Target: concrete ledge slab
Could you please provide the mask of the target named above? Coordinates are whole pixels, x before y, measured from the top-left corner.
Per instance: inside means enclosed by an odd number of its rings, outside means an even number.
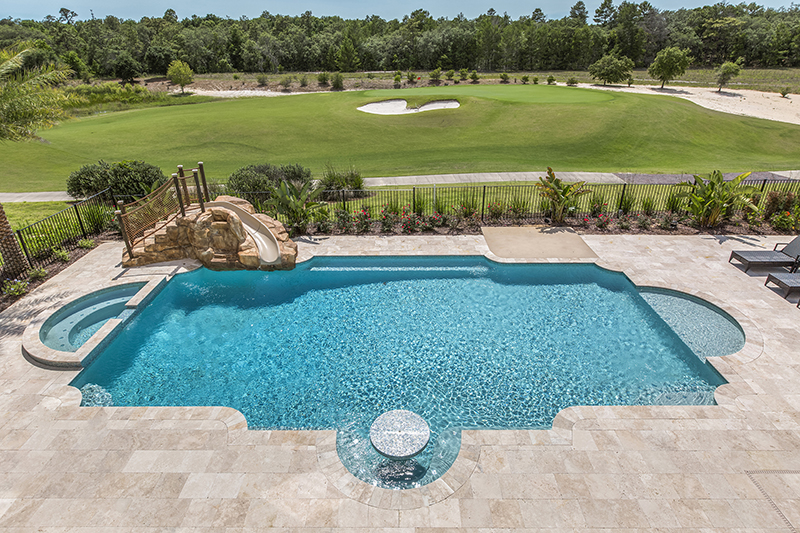
[[[487,244],[492,253],[501,258],[514,258],[535,260],[543,262],[549,262],[553,260],[577,260],[584,259],[588,262],[598,259],[597,255],[584,241],[581,237],[570,228],[554,228],[543,226],[524,226],[520,227],[481,227]]]

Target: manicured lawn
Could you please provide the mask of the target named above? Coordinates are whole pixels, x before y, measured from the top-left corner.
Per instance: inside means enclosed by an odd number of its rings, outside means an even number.
[[[800,159],[800,126],[730,115],[707,110],[683,100],[663,96],[626,94],[541,85],[464,85],[398,90],[311,94],[271,98],[253,98],[104,114],[73,120],[41,134],[46,142],[0,145],[0,158],[3,162],[0,192],[64,190],[67,175],[84,164],[104,160],[141,159],[160,166],[168,174],[180,163],[188,167],[202,159],[210,179],[223,182],[234,169],[253,163],[301,163],[319,177],[327,162],[340,167],[355,166],[366,177],[469,172],[538,171],[550,166],[559,171],[586,171],[704,173],[717,169],[728,171],[794,169]],[[462,107],[400,116],[369,115],[355,110],[363,103],[405,97],[414,105],[441,98],[457,98]]]
[[[61,211],[70,207],[70,204],[63,202],[11,202],[3,204],[3,209],[13,229],[20,229]]]

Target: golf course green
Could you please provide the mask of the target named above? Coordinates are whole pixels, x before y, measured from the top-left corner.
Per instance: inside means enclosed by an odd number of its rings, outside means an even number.
[[[220,100],[201,104],[132,110],[69,120],[52,129],[40,132],[43,141],[0,144],[0,192],[66,190],[66,177],[86,163],[138,159],[160,166],[168,174],[179,164],[190,166],[202,159],[210,179],[223,182],[232,171],[244,165],[259,163],[301,163],[319,177],[326,164],[357,167],[365,177],[429,174],[542,170],[549,165],[558,171],[600,171],[664,173],[795,169],[800,161],[800,126],[715,112],[677,98],[544,85],[458,85],[395,90],[314,93],[268,98],[260,97]],[[365,103],[404,98],[412,106],[439,99],[458,99],[460,108],[394,116],[371,115],[356,110]]]

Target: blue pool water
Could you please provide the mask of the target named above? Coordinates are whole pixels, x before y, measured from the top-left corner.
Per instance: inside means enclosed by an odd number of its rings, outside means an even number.
[[[204,269],[176,276],[72,384],[80,388],[92,383],[116,405],[222,405],[241,410],[251,428],[338,429],[337,443],[342,461],[357,477],[382,486],[405,487],[428,483],[443,473],[457,456],[462,428],[549,428],[556,413],[571,405],[713,404],[713,390],[725,381],[690,349],[645,302],[627,277],[589,265],[502,265],[477,257],[406,257],[360,258],[316,258],[289,272],[212,272]],[[431,445],[399,474],[369,445],[368,428],[376,416],[393,409],[406,409],[421,415],[431,426]]]

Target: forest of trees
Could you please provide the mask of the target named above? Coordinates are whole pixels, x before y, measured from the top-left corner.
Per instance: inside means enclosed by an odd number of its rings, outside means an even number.
[[[675,46],[690,50],[695,66],[714,66],[741,58],[745,67],[800,67],[800,6],[776,9],[750,4],[731,5],[724,2],[700,8],[661,12],[646,1],[639,3],[604,1],[592,15],[581,0],[575,3],[567,17],[550,21],[539,8],[515,21],[492,10],[472,20],[463,17],[433,19],[427,11],[417,10],[399,20],[385,20],[377,16],[349,21],[336,16],[317,17],[308,12],[296,17],[265,13],[256,18],[235,20],[211,15],[181,19],[170,9],[161,17],[145,17],[137,21],[113,17],[79,19],[77,13],[65,8],[41,21],[0,18],[0,48],[23,40],[36,42],[37,52],[28,61],[67,63],[81,78],[121,76],[132,71],[163,75],[173,59],[185,61],[197,73],[233,72],[401,70],[418,69],[476,69],[484,71],[583,70],[607,53],[629,57],[637,67],[647,66],[664,47]]]

